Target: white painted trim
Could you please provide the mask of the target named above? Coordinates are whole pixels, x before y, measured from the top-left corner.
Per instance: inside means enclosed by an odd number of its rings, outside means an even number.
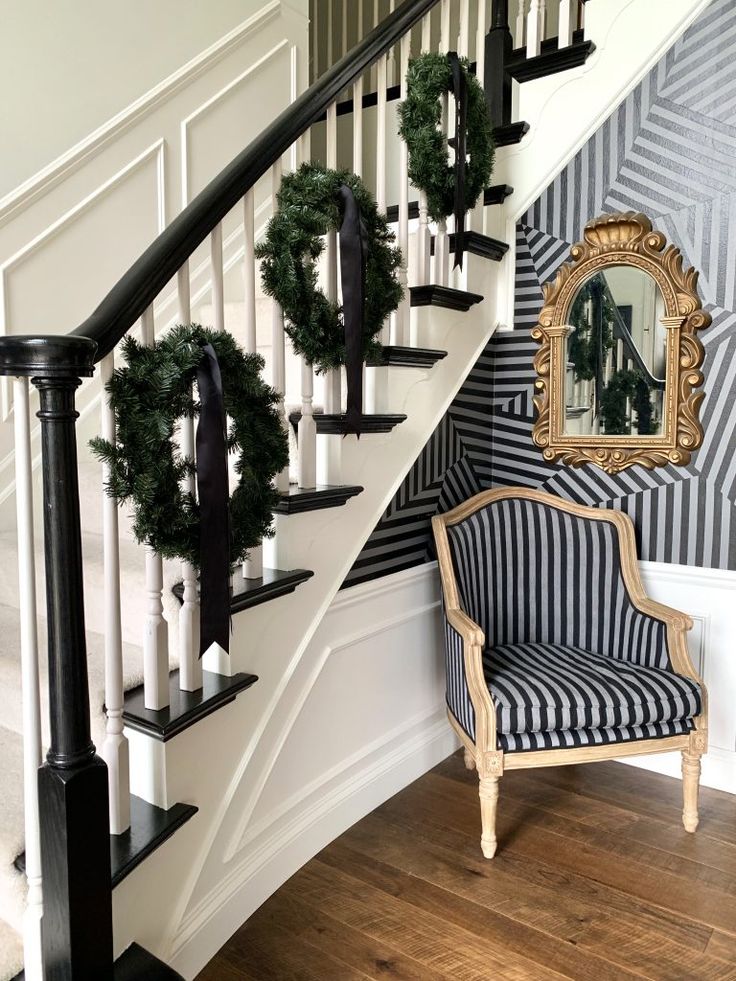
[[[318,798],[304,808],[305,795],[297,795],[275,824],[263,829],[263,840],[186,914],[173,941],[169,960],[173,967],[190,977],[203,967],[202,951],[215,949],[226,940],[230,933],[291,875],[331,841],[367,813],[455,750],[459,743],[443,714],[433,713],[424,719],[412,720],[393,731],[378,748],[371,746],[309,787],[309,794]],[[420,730],[408,742],[405,734],[418,725]],[[335,786],[320,794],[325,785],[335,780]],[[365,761],[377,751],[379,757],[366,765]],[[226,919],[228,904],[232,911]]]
[[[77,167],[89,156],[98,151],[112,139],[119,135],[137,120],[209,68],[240,44],[253,32],[262,28],[278,15],[282,4],[281,0],[267,0],[262,9],[241,23],[79,142],[0,200],[0,225],[4,224],[18,209],[25,206],[55,185],[66,174]]]
[[[190,198],[189,175],[189,128],[191,124],[232,91],[258,71],[281,50],[291,45],[288,39],[283,39],[252,64],[244,71],[235,77],[182,120],[181,125],[181,165],[182,209],[187,206]],[[293,76],[290,80],[290,91],[294,86]],[[292,76],[295,67],[292,58],[291,63]]]
[[[736,570],[727,570],[704,567],[697,567],[653,561],[639,561],[642,574],[646,578],[650,577],[659,581],[667,581],[689,586],[696,580],[698,585],[713,588],[732,590],[736,590]]]
[[[400,615],[365,624],[352,634],[342,636],[338,644],[324,646],[300,691],[293,701],[288,715],[272,747],[268,759],[250,796],[243,808],[241,817],[225,851],[224,861],[230,862],[246,844],[248,823],[287,739],[319,677],[328,658],[335,652],[341,651],[360,642],[424,615],[440,606],[438,601],[407,610]],[[376,581],[374,590],[363,592],[362,600],[351,597],[340,604],[340,592],[336,601],[338,609],[351,605],[351,601],[363,603],[395,591],[398,587],[419,579],[418,575],[407,575],[414,569],[399,572]],[[365,584],[360,584],[352,589],[360,590]]]
[[[160,138],[150,145],[82,199],[19,249],[0,266],[0,337],[8,334],[8,273],[61,231],[64,227],[86,212],[97,201],[113,190],[144,164],[153,158],[156,162],[156,214],[159,236],[166,226],[166,185],[164,161],[166,141]],[[8,421],[12,407],[9,378],[1,378],[0,383],[0,403],[3,423]]]

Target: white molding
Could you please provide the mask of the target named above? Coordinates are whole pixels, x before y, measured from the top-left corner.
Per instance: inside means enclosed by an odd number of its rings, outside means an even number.
[[[639,561],[642,574],[645,578],[650,577],[659,581],[667,581],[687,586],[696,585],[701,587],[736,590],[736,570],[720,569],[708,567],[700,567],[652,561]]]
[[[94,131],[0,200],[0,227],[4,224],[14,213],[50,189],[70,171],[76,168],[86,159],[128,128],[136,121],[212,66],[240,44],[255,31],[259,30],[278,15],[282,0],[267,0],[261,10],[245,20]]]
[[[145,149],[26,243],[0,265],[0,336],[7,336],[9,327],[8,290],[8,274],[66,227],[90,209],[92,205],[115,189],[144,164],[152,159],[156,160],[156,200],[158,235],[165,229],[166,219],[165,140],[160,138]],[[4,377],[0,381],[0,403],[3,421],[8,421],[12,407],[9,379]]]
[[[226,924],[216,922],[230,904],[238,925],[300,867],[348,827],[394,793],[451,753],[457,746],[457,740],[443,713],[434,712],[419,721],[421,731],[406,741],[406,733],[417,726],[417,719],[399,727],[380,743],[378,758],[366,766],[363,762],[377,751],[372,746],[309,788],[313,797],[329,782],[338,782],[306,808],[302,807],[305,797],[300,795],[279,817],[278,824],[264,828],[263,840],[186,914],[172,943],[170,962],[174,968],[190,976],[201,968],[210,951],[221,944],[233,930]],[[200,934],[214,931],[223,939],[203,941]],[[251,884],[258,877],[257,889]]]
[[[341,636],[331,644],[323,646],[321,651],[293,703],[279,733],[274,739],[268,758],[248,799],[242,809],[242,813],[225,851],[224,861],[229,862],[247,845],[247,834],[248,824],[288,737],[318,680],[329,657],[335,652],[342,651],[360,642],[429,613],[440,606],[440,599],[406,611],[400,615],[371,621],[351,634]],[[362,602],[395,592],[400,585],[407,585],[421,578],[418,574],[407,576],[404,571],[380,579],[372,591],[364,595]],[[329,611],[344,609],[354,598],[341,602],[339,592]]]
[[[190,125],[245,81],[251,77],[282,49],[290,47],[289,39],[283,39],[241,73],[234,78],[182,120],[181,125],[181,172],[182,208],[187,207],[190,197],[189,176],[189,129]],[[294,84],[294,80],[290,78],[290,92]],[[290,67],[293,73],[294,65],[292,58]]]

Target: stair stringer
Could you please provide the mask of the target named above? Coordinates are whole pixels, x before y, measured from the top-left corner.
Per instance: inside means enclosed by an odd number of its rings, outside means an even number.
[[[490,226],[488,233],[509,243],[510,249],[499,280],[495,316],[504,330],[513,327],[516,259],[516,222],[599,128],[601,124],[636,86],[705,8],[711,0],[649,0],[645,5],[633,0],[596,0],[585,7],[585,35],[596,44],[596,49],[583,66],[516,86],[514,118],[530,123],[530,130],[520,143],[497,150],[493,182],[513,185],[514,192],[501,206],[486,209]],[[570,187],[567,195],[587,195],[587,189]],[[586,214],[586,221],[598,215]]]
[[[282,567],[297,566],[314,570],[315,576],[290,595],[234,616],[230,659],[219,668],[258,674],[260,682],[233,703],[165,744],[130,731],[132,791],[161,806],[177,801],[197,803],[199,814],[125,880],[114,893],[116,950],[135,940],[165,960],[171,960],[186,939],[180,934],[189,914],[200,909],[203,898],[216,893],[241,858],[239,847],[257,800],[311,684],[292,684],[303,653],[358,554],[495,329],[487,301],[466,314],[427,307],[418,312],[418,331],[423,344],[449,351],[447,356],[430,370],[381,368],[390,374],[391,411],[407,413],[407,420],[386,436],[347,437],[341,440],[342,482],[362,485],[366,490],[342,508],[277,517],[277,557]],[[198,952],[198,960],[214,955],[214,948]],[[252,910],[241,910],[243,920]],[[144,905],[141,894],[151,897]]]

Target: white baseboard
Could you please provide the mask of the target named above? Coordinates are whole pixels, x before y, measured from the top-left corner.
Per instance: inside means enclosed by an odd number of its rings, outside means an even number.
[[[415,726],[411,739],[401,730],[385,743],[378,754],[372,753],[345,769],[338,779],[327,780],[329,788],[312,788],[308,801],[300,801],[253,840],[247,858],[228,874],[183,920],[172,948],[171,965],[186,978],[194,978],[211,956],[254,911],[299,868],[353,824],[451,754],[460,745],[442,710]]]

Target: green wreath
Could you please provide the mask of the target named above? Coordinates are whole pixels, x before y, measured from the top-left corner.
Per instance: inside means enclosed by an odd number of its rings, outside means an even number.
[[[217,354],[222,380],[225,412],[231,421],[227,439],[228,451],[239,453],[234,469],[240,478],[229,502],[231,536],[230,561],[234,566],[271,531],[272,513],[279,497],[271,484],[274,476],[288,464],[288,440],[274,407],[279,395],[261,380],[262,357],[244,353],[230,334],[192,325],[175,327],[149,349],[128,336],[122,345],[127,365],[116,370],[107,385],[108,400],[116,415],[116,445],[98,437],[90,442],[93,452],[109,466],[108,493],[121,502],[132,501],[135,537],[166,559],[182,559],[199,568],[200,543],[199,506],[193,494],[181,490],[182,478],[195,472],[195,466],[176,451],[173,438],[178,418],[197,415],[200,408],[191,391],[204,344],[211,344]]]
[[[413,185],[426,193],[430,218],[441,221],[453,212],[455,192],[455,168],[449,164],[449,151],[446,135],[441,131],[442,115],[441,96],[452,91],[452,69],[447,54],[426,53],[410,61],[406,81],[406,97],[399,107],[400,135],[406,142],[409,154],[409,177]],[[474,206],[487,185],[493,169],[494,153],[494,140],[483,89],[474,75],[470,73],[467,59],[460,58],[460,65],[466,76],[467,90],[467,122],[466,145],[469,158],[466,170],[466,203],[468,210]]]
[[[256,247],[256,256],[260,259],[264,291],[278,302],[286,316],[285,329],[296,351],[322,373],[345,364],[345,338],[340,305],[329,300],[317,286],[317,260],[324,248],[323,236],[329,231],[338,229],[342,221],[338,194],[342,185],[347,185],[352,191],[360,213],[367,244],[363,346],[364,361],[373,358],[381,349],[376,337],[390,313],[397,308],[404,293],[395,275],[402,262],[401,251],[393,246],[394,236],[367,188],[357,176],[344,170],[332,170],[315,163],[305,163],[296,171],[283,177],[277,197],[278,210],[269,222],[265,240]]]

